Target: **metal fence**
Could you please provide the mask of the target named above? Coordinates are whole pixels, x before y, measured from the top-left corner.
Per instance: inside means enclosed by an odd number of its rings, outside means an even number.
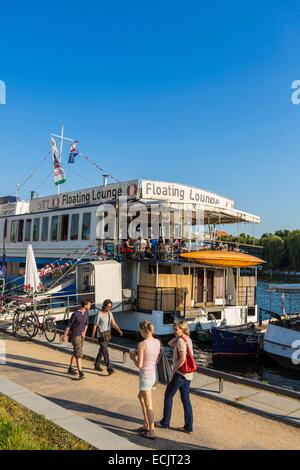
[[[166,312],[174,313],[178,312],[182,312],[186,313],[187,303],[187,289],[183,288],[163,287],[159,287],[147,286],[139,285],[137,291],[137,305],[138,309],[143,310],[149,311],[156,310]]]

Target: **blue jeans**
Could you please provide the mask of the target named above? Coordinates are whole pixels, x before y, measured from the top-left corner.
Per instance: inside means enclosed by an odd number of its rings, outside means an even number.
[[[191,403],[189,393],[190,395],[190,387],[191,381],[187,380],[182,374],[175,373],[171,382],[167,386],[164,399],[164,409],[163,418],[160,423],[165,427],[169,427],[172,413],[173,398],[178,390],[180,391],[181,400],[183,405],[184,411],[184,418],[185,422],[184,429],[188,432],[193,432],[193,415]]]
[[[96,358],[95,363],[94,362],[95,367],[100,367],[100,362],[103,355],[104,362],[106,366],[108,371],[112,370],[111,361],[110,363],[108,344],[110,343],[107,341],[101,341],[100,337],[99,339],[98,337],[99,347],[99,351]]]

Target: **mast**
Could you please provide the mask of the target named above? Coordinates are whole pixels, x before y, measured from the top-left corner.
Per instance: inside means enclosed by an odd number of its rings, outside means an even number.
[[[62,158],[63,143],[64,137],[64,125],[62,125],[60,141],[60,149],[59,160],[61,164]],[[59,196],[60,192],[60,186],[58,183],[57,188],[57,193]]]

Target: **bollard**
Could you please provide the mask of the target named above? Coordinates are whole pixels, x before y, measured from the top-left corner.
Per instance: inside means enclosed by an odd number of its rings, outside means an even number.
[[[219,392],[220,394],[223,393],[224,387],[224,382],[223,378],[219,378]]]

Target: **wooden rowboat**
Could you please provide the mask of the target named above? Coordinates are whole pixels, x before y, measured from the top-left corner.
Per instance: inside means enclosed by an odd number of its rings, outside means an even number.
[[[242,267],[252,267],[260,265],[266,262],[261,259],[254,256],[239,252],[231,251],[224,251],[204,250],[202,251],[192,252],[181,254],[180,258],[190,262],[201,264],[201,265],[237,268]]]

